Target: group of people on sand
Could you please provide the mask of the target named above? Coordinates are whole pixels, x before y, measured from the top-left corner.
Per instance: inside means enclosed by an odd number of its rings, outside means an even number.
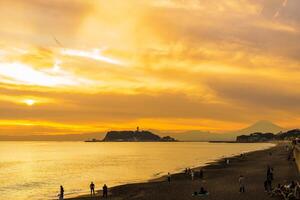
[[[264,183],[265,191],[269,193],[272,197],[280,197],[284,199],[285,200],[299,200],[300,198],[300,186],[299,182],[293,181],[291,183],[287,184],[278,184],[277,187],[273,188],[272,186],[272,182],[274,179],[274,169],[268,165],[267,167],[267,171],[266,180]],[[295,161],[293,154],[294,147],[291,148],[287,145],[285,148],[288,153],[287,161]]]
[[[203,172],[204,174],[203,169],[201,169],[198,171],[192,170],[194,169],[186,168],[184,171],[184,173],[191,176],[191,180],[193,181],[195,177],[200,177],[198,178],[203,179]]]
[[[184,173],[191,176],[191,180],[193,181],[195,177],[196,176],[200,178],[201,179],[203,179],[203,173],[204,173],[202,169],[201,168],[197,174],[193,169],[187,168],[184,170]],[[171,183],[171,175],[168,171],[167,178],[167,182],[170,183]]]
[[[201,181],[204,177],[204,172],[202,168],[201,167],[199,171],[198,171],[188,168],[187,167],[184,171],[185,174],[191,176],[191,180],[194,181],[194,177],[198,177]],[[194,196],[204,196],[209,195],[209,192],[202,186],[201,186],[199,191],[195,191],[193,195]]]
[[[102,188],[102,192],[103,192],[102,196],[103,198],[107,198],[108,196],[108,188],[106,184],[104,184],[104,186]],[[90,188],[90,192],[91,196],[95,196],[95,184],[92,182],[91,181]],[[60,187],[60,192],[58,196],[59,196],[59,200],[63,200],[64,198],[64,189],[62,185]]]
[[[102,196],[103,198],[107,198],[108,196],[108,188],[106,184],[104,184],[102,188]],[[95,196],[95,184],[92,182],[91,181],[90,188],[90,192],[91,196]]]

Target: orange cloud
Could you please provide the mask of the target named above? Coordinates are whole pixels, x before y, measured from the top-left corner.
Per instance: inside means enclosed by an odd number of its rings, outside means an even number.
[[[2,39],[0,46],[0,115],[5,131],[14,134],[21,134],[20,127],[31,126],[27,130],[35,134],[71,133],[128,128],[138,125],[149,128],[167,130],[203,129],[221,132],[236,128],[259,119],[267,119],[283,123],[290,127],[297,126],[299,122],[298,105],[300,95],[297,89],[299,85],[299,53],[300,49],[299,16],[295,9],[300,2],[296,1],[204,0],[188,0],[184,1],[170,0],[141,1],[133,0],[122,2],[115,0],[108,1],[62,0],[30,0],[25,3],[20,0],[5,0],[0,2],[0,35]]]

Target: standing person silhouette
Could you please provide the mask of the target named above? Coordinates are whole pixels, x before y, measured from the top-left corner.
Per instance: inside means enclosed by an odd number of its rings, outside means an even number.
[[[194,179],[194,172],[195,171],[191,170],[191,176],[192,182]]]
[[[171,176],[169,172],[168,171],[168,175],[167,178],[169,184],[171,181]]]
[[[199,174],[199,178],[202,179],[203,179],[203,177],[204,173],[202,168],[201,167]]]
[[[107,198],[108,196],[108,188],[106,184],[104,184],[103,189],[103,198]]]
[[[63,200],[64,198],[64,189],[62,185],[61,184],[60,189],[59,200]]]
[[[238,180],[240,188],[239,189],[240,194],[241,193],[245,193],[245,179],[243,175],[240,175],[239,180]]]
[[[95,184],[92,182],[91,181],[90,188],[91,196],[93,196],[94,195],[95,197]]]

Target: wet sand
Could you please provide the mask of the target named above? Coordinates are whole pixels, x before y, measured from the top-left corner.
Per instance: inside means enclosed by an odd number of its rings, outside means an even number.
[[[200,179],[196,176],[193,182],[190,176],[183,173],[180,173],[172,175],[170,184],[167,182],[165,177],[148,182],[142,183],[128,184],[114,187],[109,189],[110,194],[107,199],[114,200],[188,200],[197,199],[220,200],[245,200],[276,199],[269,196],[264,190],[263,184],[266,178],[267,164],[274,168],[274,177],[273,186],[275,186],[279,183],[283,184],[291,182],[293,180],[300,180],[299,174],[295,162],[291,161],[287,161],[288,152],[285,149],[285,144],[278,144],[278,145],[267,150],[258,151],[245,154],[244,159],[238,156],[230,158],[230,164],[226,165],[224,160],[212,163],[202,168],[204,172],[204,179]],[[196,191],[198,191],[202,185],[210,194],[204,197],[193,197],[192,194]],[[238,179],[241,174],[245,177],[245,181],[246,193],[239,193],[239,186]],[[98,196],[92,198],[87,195],[69,199],[70,200],[81,200],[102,199],[102,197]],[[199,171],[198,167],[193,171]]]

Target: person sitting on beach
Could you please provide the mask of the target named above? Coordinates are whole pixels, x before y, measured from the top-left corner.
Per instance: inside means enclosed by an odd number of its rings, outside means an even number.
[[[197,194],[202,195],[207,195],[209,193],[203,188],[205,187],[201,187],[199,193]]]
[[[169,184],[171,181],[171,175],[168,171],[167,180]]]
[[[195,191],[197,192],[194,192],[193,196],[204,196],[209,195],[209,192],[204,189],[204,187],[201,187],[199,192]]]
[[[95,195],[95,184],[92,182],[91,181],[90,188],[91,196]]]
[[[244,193],[245,191],[245,179],[243,175],[240,175],[239,180],[238,179],[239,183],[240,189],[239,188],[240,193]]]
[[[103,198],[107,198],[108,196],[108,188],[106,184],[104,184],[103,189]]]
[[[64,198],[64,189],[62,185],[61,184],[60,189],[59,200],[63,200]]]

